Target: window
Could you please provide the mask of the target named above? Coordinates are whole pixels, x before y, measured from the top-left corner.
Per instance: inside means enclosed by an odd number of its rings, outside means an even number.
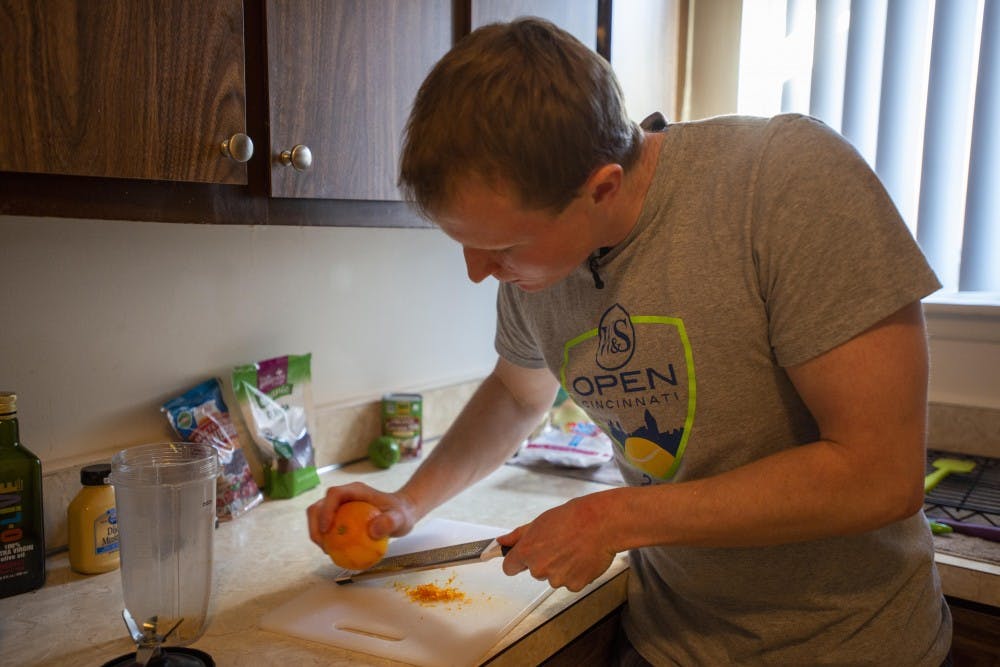
[[[847,137],[876,170],[945,287],[931,301],[1000,306],[1000,0],[743,0],[737,112],[764,116],[793,111],[814,115]]]

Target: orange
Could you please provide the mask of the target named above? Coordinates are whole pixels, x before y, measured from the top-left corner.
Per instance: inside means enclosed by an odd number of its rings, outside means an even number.
[[[334,522],[330,529],[323,537],[324,549],[337,566],[351,570],[361,570],[369,568],[380,560],[387,550],[388,536],[374,541],[370,536],[368,530],[369,521],[380,513],[379,509],[372,504],[362,501],[350,501],[340,505],[335,513]]]

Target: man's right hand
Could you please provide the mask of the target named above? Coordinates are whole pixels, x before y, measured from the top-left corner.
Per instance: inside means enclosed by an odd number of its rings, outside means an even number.
[[[363,483],[354,482],[349,484],[328,488],[324,497],[307,508],[310,539],[323,549],[323,534],[327,532],[333,524],[333,519],[338,507],[345,502],[358,500],[367,502],[379,508],[382,512],[369,523],[369,534],[374,540],[387,536],[397,537],[409,533],[418,519],[416,509],[412,501],[402,492],[388,493],[379,491]]]

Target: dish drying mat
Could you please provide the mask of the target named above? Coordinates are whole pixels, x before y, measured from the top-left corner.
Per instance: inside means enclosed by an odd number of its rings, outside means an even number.
[[[1000,459],[995,458],[959,455],[948,452],[928,450],[925,473],[929,474],[934,471],[933,462],[941,457],[975,461],[975,468],[968,473],[951,473],[925,496],[924,511],[928,518],[946,518],[973,524],[1000,526]],[[1000,543],[952,533],[947,535],[934,536],[935,548],[938,552],[994,564],[1000,565]]]

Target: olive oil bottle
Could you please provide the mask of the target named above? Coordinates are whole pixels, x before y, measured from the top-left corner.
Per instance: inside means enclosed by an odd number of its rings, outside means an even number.
[[[0,598],[41,588],[45,580],[45,550],[41,466],[40,460],[20,443],[16,407],[16,394],[0,391]]]

